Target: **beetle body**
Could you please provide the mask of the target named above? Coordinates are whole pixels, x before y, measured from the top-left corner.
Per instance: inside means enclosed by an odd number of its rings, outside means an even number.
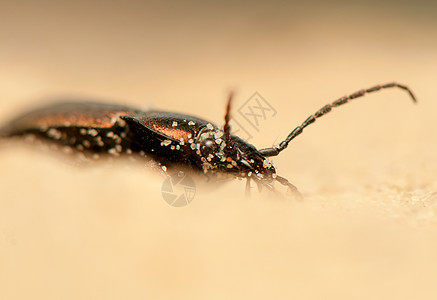
[[[297,188],[286,179],[277,175],[274,166],[269,162],[268,157],[275,156],[285,150],[293,139],[302,133],[303,129],[334,108],[350,102],[355,99],[383,89],[396,87],[408,92],[412,99],[416,100],[411,90],[406,86],[393,82],[382,85],[377,85],[367,89],[363,89],[338,99],[324,106],[309,117],[289,134],[286,139],[274,147],[259,149],[237,137],[230,134],[230,117],[232,93],[228,100],[223,129],[203,119],[188,115],[154,110],[146,111],[127,106],[90,102],[59,103],[36,110],[18,117],[0,129],[0,137],[22,136],[31,134],[57,143],[84,153],[90,153],[94,157],[104,153],[115,156],[137,153],[150,156],[161,165],[165,173],[167,167],[182,166],[208,174],[224,174],[247,179],[246,190],[249,190],[251,178],[258,184],[273,190],[272,182],[276,181],[288,187],[298,195]]]
[[[209,174],[225,173],[238,177],[246,177],[252,173],[262,179],[274,176],[276,169],[259,153],[255,147],[232,135],[226,142],[223,130],[211,122],[189,115],[152,110],[146,111],[131,107],[93,102],[67,102],[50,105],[17,117],[0,130],[0,134],[5,137],[32,135],[61,145],[67,149],[73,149],[91,157],[96,157],[105,154],[116,156],[135,154],[141,154],[149,156],[159,163],[164,169],[175,166],[186,167]]]

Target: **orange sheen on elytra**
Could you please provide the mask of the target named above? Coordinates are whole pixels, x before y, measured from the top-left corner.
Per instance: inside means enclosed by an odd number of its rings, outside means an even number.
[[[181,129],[173,128],[168,127],[156,124],[151,124],[154,130],[167,136],[177,140],[182,140],[185,142],[189,141],[188,140],[188,136],[186,131]]]
[[[53,115],[48,115],[41,118],[37,120],[36,124],[39,126],[55,127],[59,126],[63,126],[69,123],[79,127],[89,127],[108,128],[114,125],[114,121],[113,120],[118,117],[127,115],[131,112],[121,112],[115,113],[107,112],[103,118],[96,118],[91,115],[89,115],[82,113],[61,113]]]

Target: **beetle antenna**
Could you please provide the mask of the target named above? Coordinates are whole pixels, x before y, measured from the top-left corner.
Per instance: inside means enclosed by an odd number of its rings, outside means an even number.
[[[345,96],[331,103],[326,105],[320,109],[313,115],[309,116],[302,124],[294,129],[287,137],[287,138],[278,145],[270,148],[260,149],[259,151],[263,156],[268,157],[277,155],[287,147],[291,140],[301,134],[304,128],[313,123],[320,117],[331,111],[332,108],[342,105],[349,102],[351,100],[364,96],[365,94],[375,92],[383,89],[395,87],[402,89],[408,92],[410,96],[415,103],[417,102],[416,98],[411,90],[406,86],[393,82],[387,84],[381,85],[377,85],[373,87],[367,89],[363,89],[356,92],[347,96]]]
[[[234,93],[232,92],[230,92],[227,103],[225,117],[225,123],[223,128],[224,134],[224,139],[227,144],[230,138],[230,117],[231,105]]]

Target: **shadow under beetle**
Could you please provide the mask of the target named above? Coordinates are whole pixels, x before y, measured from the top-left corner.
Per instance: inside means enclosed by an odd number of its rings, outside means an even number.
[[[228,174],[235,177],[247,179],[246,191],[250,191],[250,180],[254,180],[259,185],[274,191],[272,183],[276,181],[290,188],[296,195],[300,195],[295,186],[286,179],[276,174],[275,168],[267,158],[278,154],[286,148],[293,139],[302,133],[303,129],[336,107],[369,93],[388,88],[396,87],[407,91],[415,103],[416,99],[409,87],[396,83],[390,83],[360,90],[324,106],[298,126],[278,145],[270,148],[258,149],[240,138],[230,134],[230,125],[232,94],[228,98],[223,129],[206,120],[188,115],[156,110],[145,111],[127,106],[89,102],[72,102],[53,104],[17,117],[0,129],[0,137],[8,137],[30,135],[53,141],[69,149],[73,149],[96,157],[100,154],[109,154],[115,156],[122,154],[140,154],[149,156],[159,164],[165,173],[168,167],[181,166],[208,174]]]

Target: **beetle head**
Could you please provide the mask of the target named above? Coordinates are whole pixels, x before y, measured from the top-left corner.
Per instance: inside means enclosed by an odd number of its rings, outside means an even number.
[[[239,177],[247,177],[256,176],[257,179],[273,179],[276,172],[274,167],[269,160],[262,156],[255,147],[236,136],[226,135],[225,131],[209,125],[203,128],[197,135],[195,141],[196,146],[195,150],[200,160],[200,165],[205,173],[227,173]]]

